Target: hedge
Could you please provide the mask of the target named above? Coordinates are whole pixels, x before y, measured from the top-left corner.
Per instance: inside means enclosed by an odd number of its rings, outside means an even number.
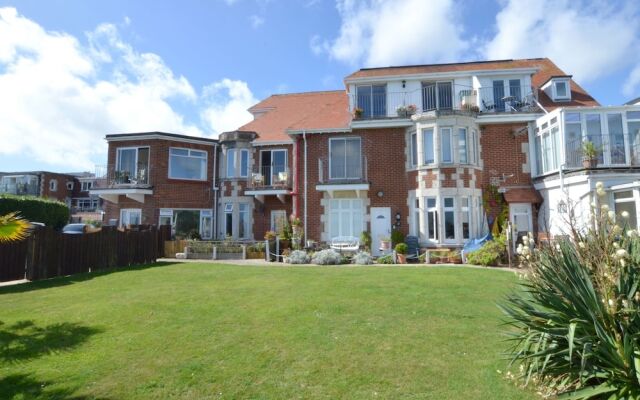
[[[21,216],[30,221],[35,222],[41,222],[56,229],[60,229],[68,223],[70,214],[67,205],[59,201],[29,196],[18,196],[5,194],[0,196],[0,216],[12,212],[19,212]]]

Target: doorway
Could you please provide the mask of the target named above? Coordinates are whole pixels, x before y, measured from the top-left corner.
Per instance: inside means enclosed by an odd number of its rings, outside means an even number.
[[[381,239],[385,237],[389,238],[391,231],[391,207],[371,207],[371,237],[372,241],[371,246],[371,254],[375,256],[381,256],[380,245]]]

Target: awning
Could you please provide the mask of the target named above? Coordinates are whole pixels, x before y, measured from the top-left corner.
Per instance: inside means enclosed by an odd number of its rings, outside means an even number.
[[[536,189],[532,188],[505,188],[504,196],[507,203],[532,203],[536,204],[540,203],[544,200]]]

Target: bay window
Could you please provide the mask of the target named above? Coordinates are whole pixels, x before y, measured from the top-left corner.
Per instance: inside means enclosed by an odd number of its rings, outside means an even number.
[[[330,179],[362,179],[361,141],[359,137],[351,137],[349,138],[333,138],[329,140],[330,164]]]
[[[410,136],[411,140],[411,166],[416,166],[418,163],[418,159],[417,138],[417,134],[416,132],[412,132]]]
[[[582,142],[581,121],[579,113],[566,113],[564,117],[565,125],[564,124],[565,144],[565,152],[566,162],[569,167],[577,167],[581,165],[581,152]]]
[[[604,163],[602,148],[602,130],[600,114],[586,114],[586,141],[592,142],[595,146],[598,151],[598,163]]]
[[[364,208],[362,199],[331,199],[329,205],[329,229],[331,237],[350,236],[358,238],[364,229]]]
[[[632,164],[636,165],[640,164],[640,111],[628,111],[626,114],[628,134],[628,142],[630,147],[631,159]]]
[[[249,205],[245,203],[240,203],[238,209],[239,207],[238,220],[238,238],[243,239],[247,239],[250,231],[249,222]]]
[[[226,237],[233,237],[233,203],[225,203],[224,212],[224,232]]]
[[[610,161],[611,164],[626,164],[626,159],[622,115],[623,114],[618,113],[608,114],[607,115],[608,140]]]
[[[614,196],[615,210],[617,221],[620,221],[628,223],[628,228],[633,229],[637,229],[637,221],[636,200],[634,196],[634,191],[628,190],[630,191],[614,192]],[[627,219],[622,218],[622,213],[626,211],[629,214]]]
[[[460,213],[462,232],[462,238],[466,240],[470,238],[470,224],[471,218],[470,197],[461,197],[460,200],[461,204],[460,209]]]
[[[198,180],[206,180],[207,174],[207,152],[198,150],[179,148],[170,148],[169,153],[169,178],[175,179]]]

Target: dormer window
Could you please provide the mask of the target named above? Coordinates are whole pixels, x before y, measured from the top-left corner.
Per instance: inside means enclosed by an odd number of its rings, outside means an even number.
[[[567,99],[570,97],[568,87],[568,82],[566,81],[556,81],[555,83],[554,81],[555,91],[555,98],[558,99]]]

